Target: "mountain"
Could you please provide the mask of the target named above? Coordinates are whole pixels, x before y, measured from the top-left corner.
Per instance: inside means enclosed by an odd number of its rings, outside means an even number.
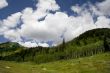
[[[67,48],[74,48],[74,51],[75,49],[81,49],[82,48],[83,49],[84,45],[86,49],[88,45],[88,48],[90,49],[90,48],[95,48],[95,46],[98,46],[98,45],[101,46],[102,45],[103,46],[102,44],[103,44],[105,36],[107,38],[108,41],[110,37],[110,29],[107,28],[93,29],[93,30],[90,30],[82,34],[76,38],[71,41],[70,41],[66,43],[66,46]],[[89,47],[91,47],[89,48]]]
[[[23,49],[23,47],[17,43],[13,42],[8,42],[4,43],[1,43],[0,46],[0,56],[5,56],[18,52]]]
[[[27,49],[25,48],[25,49],[23,49],[24,47],[20,47],[20,45],[19,44],[14,44],[14,46],[11,46],[11,48],[10,49],[12,49],[14,47],[14,51],[15,49],[20,49],[19,51],[10,54],[7,54],[5,56],[1,55],[1,58],[2,60],[8,60],[8,61],[11,60],[11,61],[32,61],[32,62],[36,62],[36,63],[44,63],[44,62],[56,61],[56,60],[63,60],[64,59],[65,60],[73,58],[72,59],[75,59],[75,58],[86,57],[86,56],[91,56],[96,54],[99,54],[99,53],[104,53],[104,52],[107,52],[110,51],[110,29],[107,28],[101,28],[101,29],[93,29],[93,30],[90,30],[82,34],[76,38],[71,41],[69,41],[69,42],[65,43],[65,39],[63,41],[62,44],[59,45],[55,47],[41,47],[39,46],[39,47],[35,47],[35,48],[28,48]],[[4,43],[5,44],[4,46],[5,46],[5,48],[9,50],[9,48],[8,47],[10,46],[10,42],[9,43]],[[16,46],[15,48],[14,46]],[[3,44],[2,45],[3,46]],[[7,52],[6,53],[7,53]]]

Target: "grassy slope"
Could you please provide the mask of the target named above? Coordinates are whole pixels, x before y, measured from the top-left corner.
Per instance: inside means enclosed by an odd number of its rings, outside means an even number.
[[[105,53],[96,55],[94,56],[82,58],[77,59],[65,60],[53,62],[41,64],[37,65],[38,64],[28,63],[20,63],[12,62],[0,61],[0,73],[110,73],[110,51],[109,53]],[[11,68],[8,68],[9,67]]]

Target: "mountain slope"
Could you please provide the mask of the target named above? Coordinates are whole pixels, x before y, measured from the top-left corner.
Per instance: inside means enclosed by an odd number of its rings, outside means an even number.
[[[88,45],[93,44],[97,42],[103,42],[104,41],[104,37],[107,36],[109,39],[110,37],[110,29],[104,28],[100,28],[102,29],[96,29],[90,30],[82,34],[76,38],[71,41],[67,42],[66,44],[67,48],[70,46],[75,47],[79,47],[80,45],[80,47]],[[67,45],[68,45],[68,46],[67,47]]]
[[[82,34],[78,37],[74,39],[73,40],[66,43],[66,47],[71,49],[72,47],[75,51],[75,49],[83,49],[83,51],[85,47],[86,48],[89,48],[87,49],[99,47],[103,46],[104,38],[106,35],[109,39],[110,37],[110,29],[104,28],[100,28],[102,29],[96,29],[90,30]],[[84,48],[83,48],[83,47],[84,47]]]
[[[41,63],[53,61],[65,59],[78,58],[83,57],[90,56],[101,53],[105,52],[110,51],[110,42],[109,44],[110,40],[109,42],[110,38],[110,29],[104,28],[102,29],[96,29],[88,31],[82,34],[78,37],[74,39],[73,40],[66,43],[63,40],[63,44],[60,45],[56,47],[49,47],[47,48],[43,47],[45,48],[38,46],[40,47],[31,48],[23,49],[20,51],[19,52],[4,56],[2,56],[3,61],[4,60],[25,61],[33,61],[37,63]]]
[[[20,49],[21,51],[23,47],[17,43],[13,42],[7,42],[5,43],[1,43],[0,46],[0,56],[6,56],[20,51]]]

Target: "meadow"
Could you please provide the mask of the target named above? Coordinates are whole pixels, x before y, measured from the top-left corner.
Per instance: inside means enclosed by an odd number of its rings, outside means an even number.
[[[30,62],[21,62],[5,61],[0,61],[0,73],[110,73],[110,52],[106,52],[108,53],[98,54],[94,56],[87,57],[75,59],[65,60],[58,61],[52,62],[47,63],[37,64]]]

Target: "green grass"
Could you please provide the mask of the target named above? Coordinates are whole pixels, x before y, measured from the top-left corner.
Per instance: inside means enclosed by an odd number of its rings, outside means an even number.
[[[53,62],[41,64],[38,65],[38,64],[26,62],[24,64],[23,62],[21,63],[16,62],[4,61],[0,61],[0,73],[110,73],[110,52],[106,53],[100,54],[94,56],[82,58],[77,59],[65,60]]]

